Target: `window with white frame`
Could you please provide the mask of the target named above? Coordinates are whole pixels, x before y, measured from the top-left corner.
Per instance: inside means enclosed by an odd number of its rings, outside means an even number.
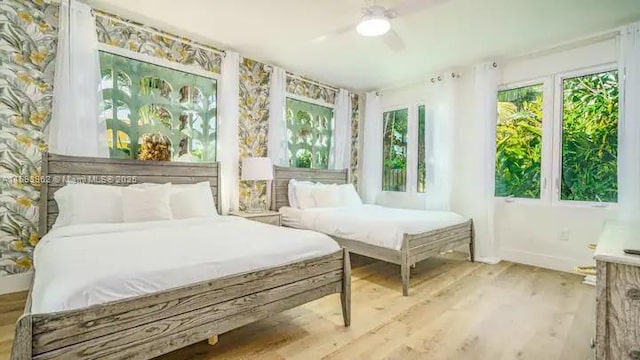
[[[527,86],[506,89],[498,91],[498,117],[496,127],[495,189],[495,195],[499,196],[523,198],[540,198],[541,190],[543,95],[543,84],[534,84]]]
[[[383,156],[382,191],[390,191],[403,192],[407,190],[407,151],[408,147],[407,138],[408,132],[409,108],[403,108],[400,109],[383,112]]]
[[[161,60],[155,60],[136,53],[126,53],[120,48],[112,51],[100,51],[102,110],[102,117],[106,119],[108,143],[111,157],[118,158],[153,158],[154,153],[162,151],[168,155],[162,160],[177,159],[192,161],[212,162],[216,160],[217,110],[217,82],[215,78],[178,69],[179,63],[173,67],[160,65]]]
[[[334,121],[334,108],[328,105],[320,104],[310,99],[302,99],[292,96],[288,96],[286,100],[286,113],[288,141],[289,161],[291,167],[326,169],[328,168],[330,154],[333,137]]]
[[[561,169],[560,200],[600,202],[617,202],[617,153],[618,139],[619,87],[617,70],[608,71],[562,78],[562,98]]]
[[[603,204],[617,202],[617,152],[619,97],[618,72],[612,66],[585,70],[564,74],[555,74],[543,82],[505,88],[498,92],[498,116],[496,127],[495,195],[499,197],[541,199],[556,202],[598,203]],[[555,98],[546,92],[554,91],[545,84],[556,83]],[[544,111],[546,107],[558,109],[554,112]],[[546,186],[555,190],[545,195]],[[546,178],[554,179],[553,183],[547,185]],[[542,102],[553,102],[553,107]]]
[[[426,109],[425,105],[418,105],[418,134],[417,145],[418,149],[417,154],[417,193],[424,193],[426,190],[426,181],[427,177],[426,160]]]

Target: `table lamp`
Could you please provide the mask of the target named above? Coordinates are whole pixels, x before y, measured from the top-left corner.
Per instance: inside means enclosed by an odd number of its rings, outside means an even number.
[[[257,181],[267,181],[273,179],[273,166],[270,158],[266,157],[247,157],[242,159],[242,165],[241,180],[246,181],[252,181],[250,205],[246,212],[257,213],[264,211],[264,210],[259,203],[257,191]]]

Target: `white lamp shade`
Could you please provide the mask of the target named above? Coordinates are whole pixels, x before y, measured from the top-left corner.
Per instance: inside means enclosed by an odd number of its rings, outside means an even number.
[[[246,181],[255,180],[273,180],[273,167],[271,159],[267,157],[248,157],[242,159],[242,168],[241,179]]]

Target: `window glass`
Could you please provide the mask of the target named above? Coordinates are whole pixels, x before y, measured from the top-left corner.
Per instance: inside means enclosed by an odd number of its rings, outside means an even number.
[[[495,196],[511,196],[521,198],[540,198],[541,189],[542,127],[543,90],[542,83],[530,86],[498,91],[498,115],[496,131]]]
[[[216,160],[217,98],[217,82],[213,79],[105,52],[100,52],[102,105],[102,115],[107,125],[107,134],[111,157],[120,158],[153,158],[153,153],[164,146],[169,157],[174,160],[212,162]]]
[[[562,147],[562,155],[561,200],[617,202],[617,157],[618,135],[618,71],[609,71],[600,73],[563,79]]]
[[[425,106],[421,104],[418,108],[418,155],[417,188],[417,192],[424,193],[426,188],[426,174],[427,176],[426,167],[426,123],[425,124],[426,119]]]
[[[332,108],[291,98],[287,98],[286,102],[287,112],[287,127],[290,167],[327,169],[328,165],[331,146],[333,129],[333,122],[334,112]]]
[[[383,174],[382,185],[383,191],[395,191],[402,192],[406,191],[406,171],[407,149],[408,110],[408,108],[385,112],[383,114]]]

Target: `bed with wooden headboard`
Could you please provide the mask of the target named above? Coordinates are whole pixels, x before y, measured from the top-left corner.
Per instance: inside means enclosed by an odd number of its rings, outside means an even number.
[[[149,359],[199,341],[217,339],[217,335],[285,310],[334,293],[340,293],[345,326],[350,324],[350,269],[348,252],[342,250],[331,254],[273,267],[208,280],[150,294],[72,310],[40,314],[31,314],[31,291],[24,312],[17,322],[11,358],[16,360],[37,359],[69,359],[92,358],[127,359]],[[129,185],[134,175],[137,182],[172,183],[180,184],[210,181],[212,193],[220,204],[219,163],[205,164],[105,159],[54,155],[44,153],[43,157],[40,211],[40,226],[43,236],[50,228],[59,213],[52,194],[63,186],[62,181],[98,176],[111,177],[110,185],[117,185],[115,177],[121,177],[120,185]],[[101,178],[92,178],[92,182],[99,182]]]
[[[403,295],[408,296],[410,273],[410,268],[418,262],[459,247],[467,245],[469,248],[470,260],[474,262],[474,249],[473,224],[470,220],[464,223],[445,227],[419,234],[404,234],[401,250],[397,250],[370,244],[365,242],[332,236],[339,244],[354,253],[400,265],[402,282]],[[346,184],[349,180],[348,169],[342,170],[330,170],[299,168],[293,168],[274,166],[274,179],[272,183],[272,195],[271,202],[272,210],[277,211],[284,206],[289,206],[288,186],[291,179],[329,184]]]

